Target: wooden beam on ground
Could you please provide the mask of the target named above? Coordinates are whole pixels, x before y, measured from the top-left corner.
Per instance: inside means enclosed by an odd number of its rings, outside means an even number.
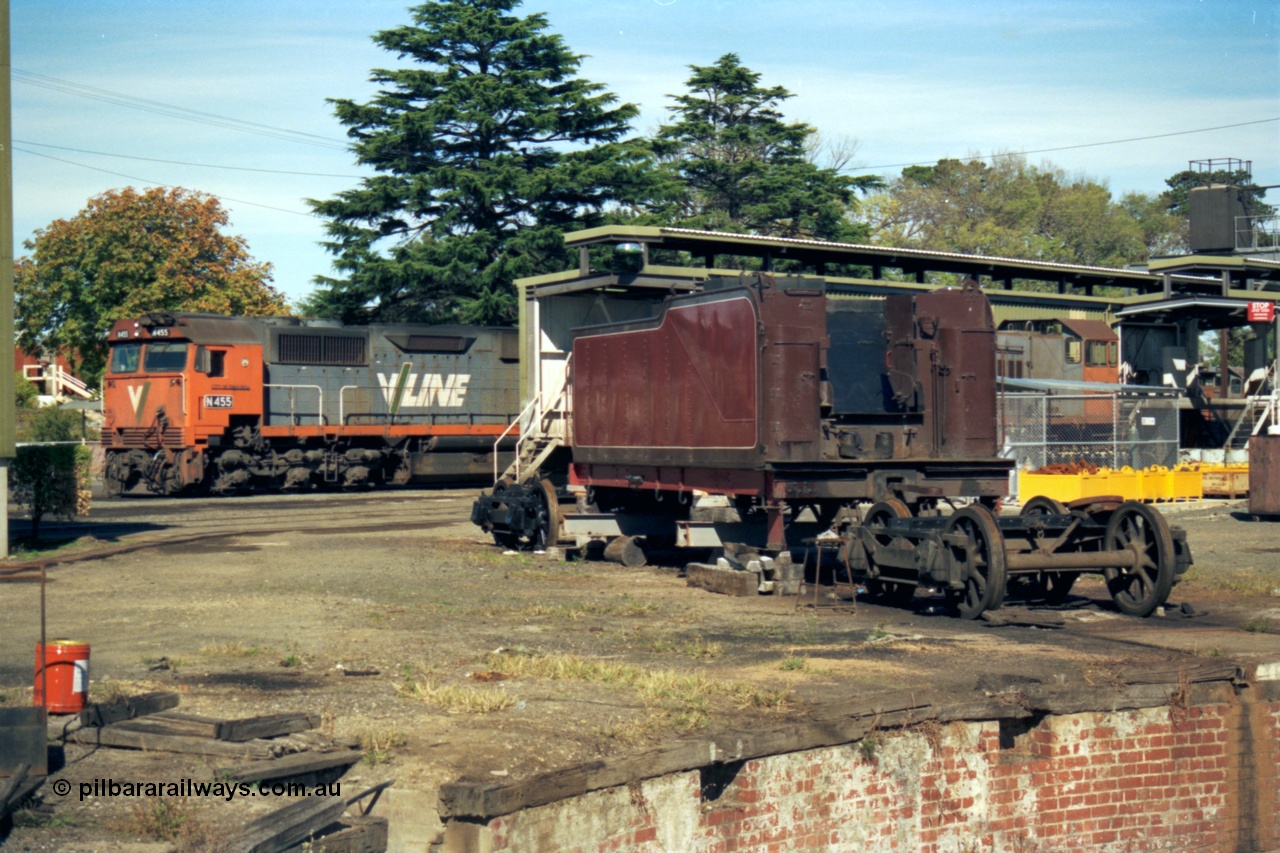
[[[328,753],[297,753],[267,761],[258,761],[216,769],[214,775],[216,779],[237,783],[250,783],[322,772],[339,767],[349,767],[362,759],[363,753],[358,750],[341,750]]]
[[[91,704],[83,709],[80,716],[81,725],[87,727],[102,727],[113,723],[161,712],[177,707],[180,700],[179,694],[175,692],[155,692],[110,703]]]
[[[341,823],[347,826],[343,829],[315,840],[307,849],[313,853],[385,853],[388,842],[388,820],[384,817],[362,816],[341,817]]]
[[[0,790],[0,818],[8,814],[10,801],[27,779],[28,772],[30,768],[30,764],[22,763],[17,765]]]
[[[69,739],[78,743],[97,746],[181,753],[240,760],[265,759],[273,757],[274,751],[270,743],[266,742],[229,743],[208,738],[133,730],[130,726],[139,724],[133,720],[101,728],[82,728],[71,733]]]
[[[341,817],[346,805],[341,796],[302,798],[247,825],[233,848],[244,853],[279,853],[316,836]]]
[[[314,729],[320,725],[320,717],[316,714],[294,713],[283,713],[236,720],[225,721],[218,727],[217,738],[224,741],[241,742],[256,739],[274,737]]]

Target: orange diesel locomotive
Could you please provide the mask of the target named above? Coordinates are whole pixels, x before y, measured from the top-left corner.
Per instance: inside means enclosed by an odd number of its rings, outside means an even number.
[[[518,413],[518,349],[515,330],[489,327],[409,325],[344,326],[327,321],[158,312],[115,323],[109,333],[110,357],[104,392],[105,483],[109,494],[119,494],[143,485],[150,492],[167,495],[199,489],[224,494],[250,488],[297,489],[321,485],[352,487],[430,481],[482,480],[492,477],[494,443]]]

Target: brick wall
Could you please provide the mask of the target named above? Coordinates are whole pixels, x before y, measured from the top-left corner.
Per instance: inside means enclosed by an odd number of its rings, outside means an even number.
[[[1225,688],[1212,700],[1193,705],[980,722],[932,723],[894,731],[877,731],[858,742],[682,772],[587,794],[478,823],[451,824],[443,846],[445,850],[596,851],[778,851],[805,850],[1063,853],[1070,851],[1280,851],[1277,817],[1280,807],[1275,768],[1280,761],[1280,702],[1261,700],[1242,701]]]

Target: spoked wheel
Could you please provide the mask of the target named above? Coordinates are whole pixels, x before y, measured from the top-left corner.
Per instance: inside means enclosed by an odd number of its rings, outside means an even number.
[[[1043,571],[1033,577],[1030,587],[1024,594],[1026,598],[1041,600],[1050,605],[1059,605],[1065,602],[1074,584],[1080,576],[1080,572],[1064,571]],[[1031,517],[1045,515],[1067,515],[1071,511],[1061,501],[1045,496],[1038,496],[1031,499],[1023,506],[1020,515],[1024,517]]]
[[[1067,515],[1070,511],[1061,501],[1045,496],[1038,496],[1030,499],[1023,507],[1020,513],[1022,517],[1044,515]]]
[[[886,547],[890,546],[895,537],[885,530],[889,521],[893,519],[912,517],[910,511],[902,501],[895,499],[889,499],[873,505],[868,511],[862,522],[864,527],[868,528],[878,544]],[[869,578],[866,584],[868,594],[894,606],[904,606],[910,602],[916,591],[916,584],[878,578]],[[874,555],[868,554],[868,562],[873,563]]]
[[[1007,573],[1003,538],[990,511],[978,505],[971,505],[956,512],[949,521],[945,532],[962,538],[959,543],[950,545],[952,559],[961,564],[964,589],[950,596],[962,619],[975,619],[986,610],[999,608],[1004,601]]]
[[[1171,534],[1163,515],[1150,506],[1135,502],[1126,502],[1113,512],[1106,528],[1104,543],[1107,550],[1117,551],[1128,550],[1134,552],[1138,563],[1132,568],[1107,568],[1103,573],[1109,591],[1117,608],[1128,615],[1146,617],[1165,602],[1171,591],[1176,573],[1175,553]]]

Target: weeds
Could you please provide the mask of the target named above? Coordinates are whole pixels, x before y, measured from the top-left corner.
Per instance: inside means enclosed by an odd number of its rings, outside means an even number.
[[[805,669],[807,665],[806,659],[793,655],[785,658],[781,661],[779,667],[784,671],[800,671]]]
[[[1254,633],[1273,633],[1276,629],[1269,618],[1262,616],[1256,616],[1247,620],[1241,625],[1241,629],[1247,632]]]
[[[675,654],[696,659],[710,659],[718,657],[723,653],[723,647],[721,643],[707,640],[700,635],[689,638],[675,638],[668,636],[655,639],[648,646],[649,650],[657,654]]]
[[[489,713],[505,709],[514,704],[514,700],[509,696],[495,690],[484,690],[466,686],[442,685],[431,679],[416,681],[397,686],[397,692],[402,696],[419,701],[448,712],[476,714]]]
[[[185,798],[160,797],[139,800],[132,804],[126,816],[108,823],[108,828],[121,835],[160,842],[171,842],[183,851],[218,851],[228,849],[230,840],[209,820],[200,815]]]
[[[302,656],[295,654],[290,654],[281,660],[279,663],[280,667],[291,668],[299,667],[304,663]]]
[[[360,747],[364,754],[363,759],[369,766],[376,766],[387,763],[394,755],[395,750],[406,745],[408,741],[407,737],[401,730],[387,729],[362,731],[358,736]]]
[[[227,643],[204,646],[200,648],[200,654],[207,656],[216,656],[236,658],[247,658],[260,656],[266,654],[270,651],[269,647],[254,645],[248,645],[239,641]]]
[[[748,683],[719,680],[695,673],[683,673],[671,670],[652,670],[633,665],[569,655],[519,656],[492,654],[486,659],[489,669],[506,675],[587,682],[636,689],[646,708],[663,712],[672,725],[684,732],[703,727],[712,711],[712,699],[725,699],[740,709],[753,708],[774,711],[784,710],[790,698],[790,690],[767,690]]]

